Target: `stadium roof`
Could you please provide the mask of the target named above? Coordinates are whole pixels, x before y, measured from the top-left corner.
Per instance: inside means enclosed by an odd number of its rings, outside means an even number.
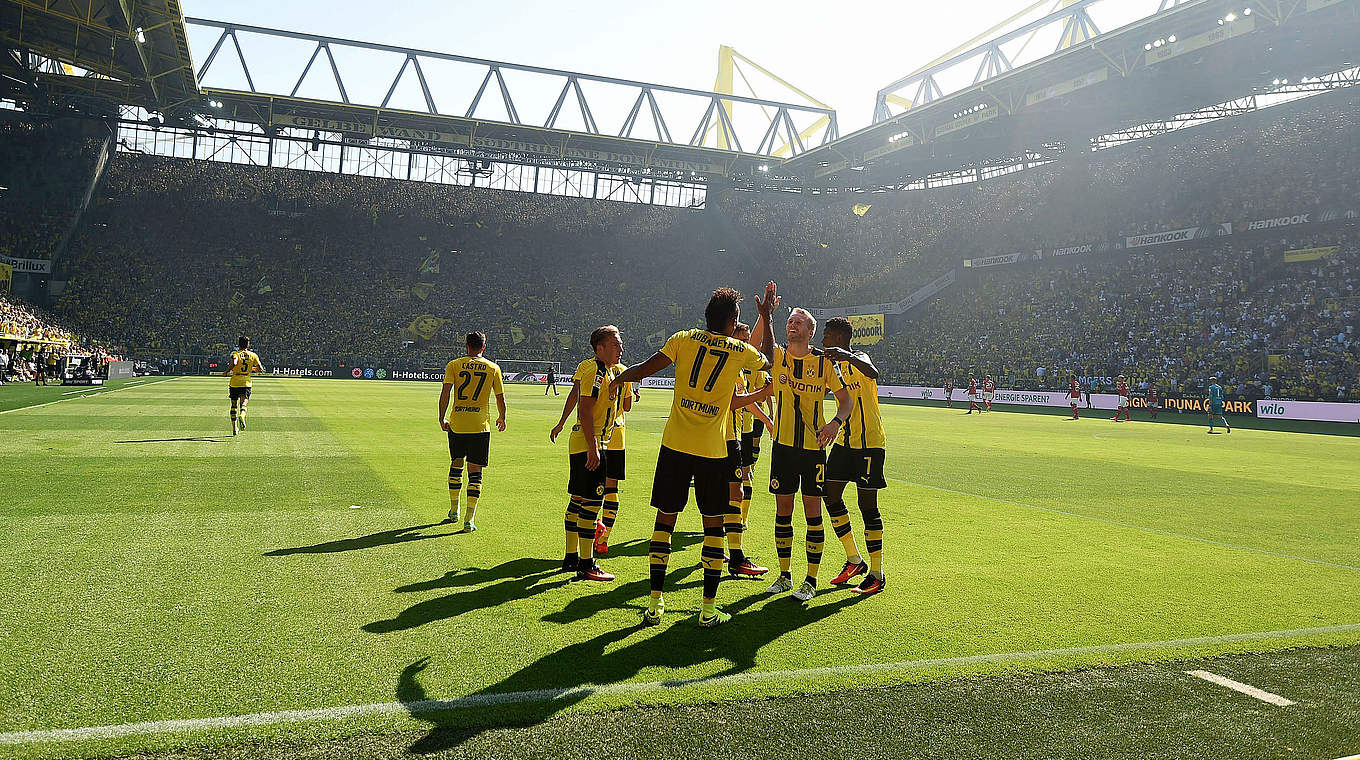
[[[1245,0],[1194,0],[1040,60],[995,75],[959,91],[941,95],[829,144],[791,158],[777,168],[787,178],[833,187],[871,188],[958,167],[1029,155],[1040,161],[1046,148],[1088,143],[1092,138],[1260,92],[1274,80],[1321,76],[1352,68],[1360,58],[1360,0],[1300,0],[1282,3]]]
[[[181,10],[177,0],[0,0],[0,46],[6,49],[0,64],[6,91],[20,97],[62,96],[98,106],[138,105],[170,115],[185,115],[195,110],[200,100]]]

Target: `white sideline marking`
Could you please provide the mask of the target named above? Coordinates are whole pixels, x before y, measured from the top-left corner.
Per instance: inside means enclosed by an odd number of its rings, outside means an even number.
[[[125,385],[118,388],[101,390],[94,388],[89,389],[98,391],[90,394],[87,390],[73,391],[69,393],[86,393],[86,395],[69,398],[64,398],[38,404],[6,410],[0,410],[0,414],[5,414],[43,407],[66,401],[74,400],[121,391],[130,388],[138,388],[179,379],[185,376],[178,376],[131,385]],[[68,395],[66,392],[61,395]]]
[[[479,693],[447,700],[426,700],[406,703],[392,702],[266,712],[232,716],[154,721],[116,725],[0,733],[0,745],[15,745],[109,739],[140,735],[175,733],[327,720],[376,715],[418,715],[476,706],[542,702],[566,698],[660,692],[698,685],[718,686],[793,679],[916,671],[943,666],[956,666],[1033,661],[1055,656],[1098,655],[1171,647],[1187,647],[1360,632],[1360,623],[1315,628],[1233,634],[1160,641],[1114,644],[858,665],[742,673],[730,675],[667,681],[604,684],[511,692]]]
[[[1360,753],[1355,755],[1347,756],[1346,757],[1336,758],[1336,760],[1360,760]]]
[[[1247,695],[1264,702],[1280,707],[1286,707],[1296,703],[1291,700],[1240,682],[1203,670],[1195,670],[1193,671],[1183,671],[1187,674]]]
[[[1080,518],[1115,526],[1148,532],[1164,536],[1199,542],[1224,548],[1245,551],[1352,571],[1360,573],[1360,567],[1353,566],[1231,543],[1139,525],[1074,512],[958,490],[950,489],[893,477],[885,479],[932,490],[986,500],[1060,515]]]

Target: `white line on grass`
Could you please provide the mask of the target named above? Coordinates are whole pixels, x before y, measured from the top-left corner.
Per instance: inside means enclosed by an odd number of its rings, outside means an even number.
[[[1203,670],[1195,670],[1191,671],[1183,671],[1187,674],[1247,695],[1264,702],[1280,707],[1286,707],[1296,703],[1291,700],[1280,696],[1240,682]]]
[[[1360,753],[1355,755],[1347,756],[1346,757],[1336,758],[1336,760],[1360,760]]]
[[[95,394],[84,391],[73,391],[72,393],[79,392],[87,394],[71,398],[64,398],[42,403],[6,410],[0,410],[0,414],[5,414],[43,407],[66,401],[75,400],[121,391],[130,388],[138,388],[179,379],[183,376],[174,377],[131,385],[125,385],[119,388],[98,390]]]
[[[887,476],[887,479],[932,490],[991,501],[1066,516],[1079,518],[1115,526],[1148,532],[1164,536],[1199,542],[1225,548],[1250,552],[1357,572],[1360,572],[1360,567],[1353,566],[1226,542],[1098,517],[1075,512],[947,488]]]
[[[0,745],[26,745],[42,743],[113,739],[131,736],[190,732],[373,716],[410,714],[415,716],[468,707],[543,702],[567,698],[654,693],[696,686],[723,686],[798,679],[908,672],[940,667],[963,666],[1033,661],[1056,657],[1114,654],[1149,649],[1179,648],[1360,632],[1360,623],[1315,628],[1220,635],[1161,641],[1127,643],[870,664],[756,672],[668,681],[616,683],[510,692],[481,693],[452,699],[377,703],[279,711],[219,717],[154,721],[115,725],[0,733]]]

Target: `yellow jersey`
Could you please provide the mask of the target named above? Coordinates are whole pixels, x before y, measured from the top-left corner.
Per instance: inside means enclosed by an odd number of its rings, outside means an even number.
[[[242,388],[252,387],[252,373],[262,371],[262,367],[258,355],[249,350],[243,349],[232,352],[232,361],[229,378],[229,387]]]
[[[447,413],[451,433],[466,434],[489,432],[491,397],[504,395],[502,373],[498,365],[479,356],[463,356],[450,361],[446,366],[443,383],[452,387],[453,398]]]
[[[621,370],[616,365],[610,366],[592,356],[582,361],[573,373],[573,380],[577,385],[581,402],[588,397],[595,399],[591,422],[600,450],[608,450],[616,422],[621,413],[622,399],[621,391],[614,399],[609,399],[609,385]],[[586,436],[581,426],[578,413],[577,422],[573,425],[569,442],[569,454],[585,453],[588,449]]]
[[[754,393],[764,388],[770,379],[770,372],[763,370],[757,370],[744,372],[745,388],[745,393]],[[749,406],[743,408],[740,413],[741,433],[753,433],[756,419]]]
[[[833,393],[845,387],[836,364],[825,357],[812,354],[799,357],[790,354],[785,347],[776,345],[773,370],[776,386],[775,443],[807,450],[818,450],[817,432],[825,424],[821,404],[827,393]]]
[[[625,416],[624,405],[632,391],[633,383],[626,383],[619,387],[615,406],[617,413],[614,424],[614,430],[607,447],[608,451],[625,451]],[[627,368],[623,365],[619,364],[614,366],[615,375],[622,373]]]
[[[845,386],[854,402],[854,408],[836,440],[840,444],[854,449],[886,448],[886,437],[881,418],[876,382],[847,362],[837,362]],[[855,353],[867,362],[868,356],[861,352]]]
[[[732,426],[731,401],[742,371],[763,369],[767,363],[758,349],[743,341],[701,329],[693,329],[674,333],[660,350],[675,364],[675,383],[671,410],[663,434],[662,445],[675,451],[707,458],[722,458],[726,456],[727,429]]]

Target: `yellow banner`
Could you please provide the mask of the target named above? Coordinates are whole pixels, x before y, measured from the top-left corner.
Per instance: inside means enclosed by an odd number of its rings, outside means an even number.
[[[408,326],[402,329],[401,334],[402,339],[414,341],[419,340],[432,340],[441,328],[448,320],[437,317],[431,314],[423,314],[414,318]]]
[[[848,317],[853,329],[853,335],[851,341],[851,345],[874,345],[881,342],[885,333],[885,318],[883,313],[866,315],[852,315]]]
[[[1301,249],[1290,250],[1284,251],[1284,263],[1290,263],[1312,261],[1331,256],[1339,250],[1340,246],[1327,246]]]
[[[4,292],[9,292],[12,285],[12,277],[13,269],[12,265],[0,263],[0,283],[3,287]]]
[[[852,211],[857,216],[863,216],[872,208],[871,204],[854,204]]]

